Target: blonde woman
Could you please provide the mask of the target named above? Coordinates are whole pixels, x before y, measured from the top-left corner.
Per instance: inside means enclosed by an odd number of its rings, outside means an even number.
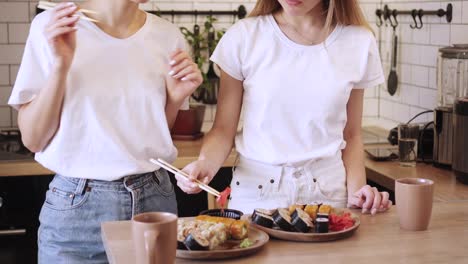
[[[130,220],[134,214],[151,211],[161,211],[177,213],[177,205],[173,186],[166,171],[150,163],[149,158],[160,157],[170,161],[175,159],[177,152],[170,137],[169,128],[174,122],[179,109],[187,102],[187,98],[202,81],[201,73],[185,51],[185,40],[175,25],[139,9],[139,4],[149,0],[90,0],[82,2],[80,7],[74,3],[61,3],[54,8],[38,15],[32,23],[21,66],[9,103],[19,110],[18,122],[24,143],[31,151],[36,152],[36,160],[44,166],[57,173],[50,185],[40,216],[40,224],[38,236],[39,263],[108,263],[100,233],[101,221]],[[91,18],[100,20],[98,24],[78,18],[81,6],[99,12]]]
[[[184,170],[194,177],[209,183],[230,152],[235,138],[235,146],[240,156],[240,160],[234,171],[231,184],[232,192],[229,207],[249,213],[255,208],[271,208],[284,207],[296,203],[327,203],[337,207],[356,207],[373,214],[387,210],[392,205],[388,194],[366,185],[361,128],[364,89],[371,88],[385,82],[375,38],[364,18],[356,0],[259,0],[249,18],[240,21],[229,30],[220,42],[211,59],[222,69],[218,106],[213,128],[206,137],[198,160],[188,165]],[[187,194],[201,191],[191,182],[178,177],[178,184]],[[243,110],[243,130],[236,134],[242,106]]]

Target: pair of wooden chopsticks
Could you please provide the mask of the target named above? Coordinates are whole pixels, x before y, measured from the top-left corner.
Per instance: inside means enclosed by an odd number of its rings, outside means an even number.
[[[151,162],[173,173],[186,178],[187,179],[191,180],[188,174],[182,171],[163,160],[161,159],[150,159],[150,163]],[[217,197],[221,196],[220,192],[219,192],[211,187],[200,181],[196,179],[194,182],[198,184],[199,188],[200,188],[213,195]]]
[[[57,3],[45,1],[39,1],[38,6],[38,8],[45,10],[48,10],[54,8],[57,4]],[[84,9],[79,9],[79,11],[83,13],[94,14],[98,14],[98,12],[92,10]],[[97,23],[100,21],[81,15],[76,15],[78,16],[82,19]]]

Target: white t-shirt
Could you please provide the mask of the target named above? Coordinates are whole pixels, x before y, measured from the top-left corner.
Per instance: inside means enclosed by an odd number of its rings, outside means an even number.
[[[186,49],[185,40],[176,26],[154,15],[147,14],[146,22],[138,32],[126,39],[114,38],[101,30],[92,22],[81,20],[77,23],[76,50],[68,78],[59,128],[49,144],[42,152],[36,153],[35,159],[45,167],[59,174],[70,177],[104,180],[115,180],[127,175],[149,172],[160,168],[149,162],[149,158],[161,158],[171,162],[177,157],[177,151],[173,144],[165,115],[166,93],[165,75],[168,71],[169,54],[177,48]],[[43,34],[44,28],[50,18],[50,12],[46,11],[37,16],[32,23],[23,58],[9,104],[18,109],[20,105],[31,102],[44,86],[51,67],[51,52]]]
[[[220,41],[211,59],[228,74],[234,78],[243,81],[244,92],[243,101],[243,129],[236,136],[236,148],[241,155],[247,158],[265,163],[278,165],[303,163],[315,159],[331,157],[347,145],[342,134],[347,121],[346,107],[352,89],[373,87],[384,82],[384,77],[376,41],[372,33],[364,28],[356,26],[336,26],[325,42],[319,45],[305,46],[291,41],[281,30],[272,15],[268,15],[241,20],[230,28]]]

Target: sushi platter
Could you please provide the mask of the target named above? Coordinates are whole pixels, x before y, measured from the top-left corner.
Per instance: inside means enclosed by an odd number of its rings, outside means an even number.
[[[331,206],[322,204],[315,204],[313,205],[293,205],[288,208],[280,208],[273,210],[258,209],[254,210],[253,214],[245,217],[250,220],[252,225],[268,234],[272,237],[283,240],[305,242],[320,242],[331,241],[351,237],[358,228],[360,224],[360,220],[357,215],[346,209],[332,208]]]
[[[190,259],[203,259],[207,260],[214,259],[224,259],[240,257],[250,255],[255,253],[262,249],[269,240],[268,234],[250,225],[248,221],[202,215],[197,217],[179,218],[178,223],[178,247],[176,253],[177,258]]]

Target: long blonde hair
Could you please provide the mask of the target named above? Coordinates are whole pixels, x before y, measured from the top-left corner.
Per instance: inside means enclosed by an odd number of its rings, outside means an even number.
[[[331,31],[331,28],[335,25],[353,25],[362,26],[371,31],[373,31],[365,18],[357,0],[322,0],[323,8],[326,14],[325,27],[327,31]],[[267,15],[274,13],[282,9],[282,8],[278,0],[258,0],[253,10],[249,15],[251,17]]]

